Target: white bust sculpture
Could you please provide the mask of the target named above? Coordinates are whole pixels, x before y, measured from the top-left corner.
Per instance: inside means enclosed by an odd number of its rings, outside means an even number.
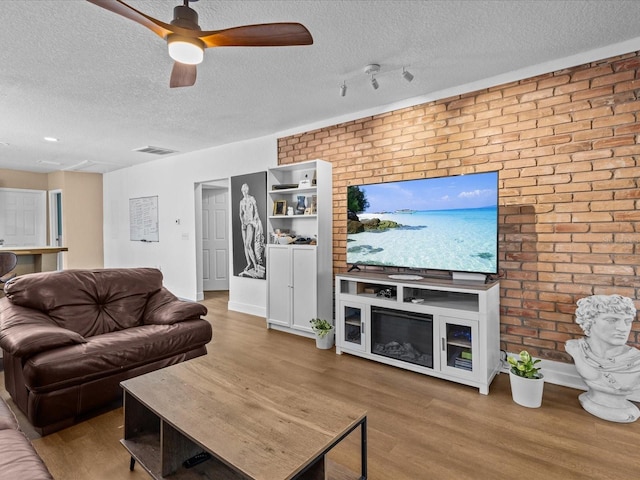
[[[579,395],[579,401],[585,410],[595,416],[610,421],[624,423],[634,422],[640,415],[640,410],[625,397],[640,387],[640,350],[626,345],[636,313],[632,299],[618,295],[594,295],[577,301],[576,320],[587,337],[567,341],[564,348],[573,358],[578,372],[588,386],[588,391]]]

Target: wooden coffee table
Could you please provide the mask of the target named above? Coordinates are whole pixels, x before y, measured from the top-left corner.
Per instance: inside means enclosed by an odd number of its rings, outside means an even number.
[[[121,382],[124,392],[124,439],[120,441],[131,454],[131,470],[137,461],[153,478],[190,478],[276,480],[292,479],[325,480],[328,476],[326,454],[351,433],[360,428],[361,474],[349,477],[340,474],[340,478],[358,478],[364,480],[367,476],[366,437],[366,411],[335,399],[308,394],[303,387],[275,385],[262,381],[259,373],[237,368],[231,364],[215,365],[205,356]],[[212,458],[190,469],[182,467],[184,461],[203,451],[210,453]]]

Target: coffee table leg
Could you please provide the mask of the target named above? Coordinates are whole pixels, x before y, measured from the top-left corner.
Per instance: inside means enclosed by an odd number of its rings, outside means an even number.
[[[361,471],[362,475],[361,480],[367,480],[367,420],[365,416],[361,424]]]
[[[130,460],[130,471],[133,471],[134,469],[135,463],[135,459],[132,455],[131,457]]]

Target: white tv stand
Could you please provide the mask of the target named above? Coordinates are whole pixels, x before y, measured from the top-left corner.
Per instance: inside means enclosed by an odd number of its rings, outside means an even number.
[[[388,274],[376,273],[354,272],[337,275],[335,279],[336,323],[336,354],[347,353],[387,364],[478,388],[481,394],[488,394],[490,383],[501,368],[500,355],[499,310],[499,282],[486,282],[437,279],[407,280],[389,278]]]

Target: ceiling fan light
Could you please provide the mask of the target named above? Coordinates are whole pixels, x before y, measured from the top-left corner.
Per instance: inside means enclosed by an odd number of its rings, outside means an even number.
[[[195,65],[199,64],[203,61],[204,53],[204,45],[201,39],[185,37],[176,34],[172,34],[167,37],[168,51],[171,58],[180,63],[191,65]]]

